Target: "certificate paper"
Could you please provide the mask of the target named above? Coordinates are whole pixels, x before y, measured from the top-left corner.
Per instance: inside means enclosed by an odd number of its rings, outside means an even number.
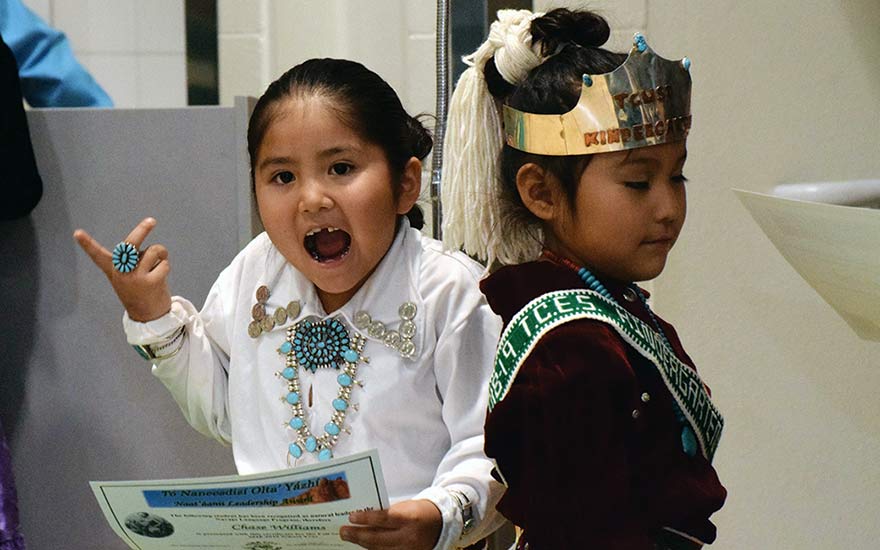
[[[146,550],[200,548],[246,550],[328,549],[353,549],[359,547],[339,539],[339,527],[348,523],[347,514],[356,510],[389,508],[389,503],[377,451],[373,450],[300,468],[253,475],[146,481],[91,482],[92,489],[112,529],[133,549]]]

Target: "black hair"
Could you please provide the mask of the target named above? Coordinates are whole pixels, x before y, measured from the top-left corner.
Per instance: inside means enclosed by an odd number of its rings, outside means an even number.
[[[277,111],[278,103],[290,97],[312,95],[331,98],[342,121],[365,140],[378,146],[384,151],[395,179],[393,193],[397,196],[400,191],[399,182],[408,161],[414,157],[422,161],[430,152],[434,144],[431,135],[421,122],[407,113],[393,88],[378,75],[361,64],[350,60],[324,58],[308,60],[292,68],[271,84],[257,102],[250,118],[247,137],[251,168],[251,178],[253,183],[257,153],[266,131]],[[407,215],[413,227],[421,228],[424,223],[421,210],[415,204]]]
[[[545,62],[532,70],[521,84],[514,86],[504,80],[492,60],[487,62],[484,72],[490,93],[497,99],[520,111],[543,114],[563,114],[573,109],[579,100],[583,74],[599,74],[612,71],[625,61],[627,55],[600,48],[610,37],[610,28],[604,18],[592,12],[559,8],[533,20],[530,29],[533,43],[541,45],[543,55],[551,55]],[[526,214],[516,186],[516,174],[524,164],[534,163],[543,168],[559,181],[566,196],[570,202],[574,201],[580,176],[592,155],[553,156],[524,153],[505,144],[501,154],[502,200],[509,202],[520,215]]]

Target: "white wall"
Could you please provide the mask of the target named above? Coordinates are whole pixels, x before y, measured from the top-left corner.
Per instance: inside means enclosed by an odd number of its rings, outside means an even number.
[[[259,97],[271,81],[279,75],[270,70],[271,50],[271,43],[269,17],[270,0],[253,0],[249,2],[243,2],[239,0],[218,0],[218,69],[220,105],[232,105],[236,95]]]
[[[77,58],[112,98],[116,107],[179,107],[187,104],[184,0],[24,0],[25,4],[52,26],[65,32]]]
[[[380,74],[396,90],[409,113],[434,112],[435,52],[435,2],[431,0],[383,0],[375,2],[356,2],[349,0],[257,0],[247,3],[236,0],[218,0],[220,90],[221,104],[230,105],[235,94],[259,97],[271,81],[296,64],[312,57],[341,57],[358,61]]]

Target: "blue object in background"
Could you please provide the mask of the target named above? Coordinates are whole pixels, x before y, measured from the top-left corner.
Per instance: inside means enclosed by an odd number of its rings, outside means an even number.
[[[18,65],[22,94],[27,103],[33,107],[113,107],[113,101],[76,59],[65,35],[47,24],[18,0],[0,0],[0,34],[12,51]]]

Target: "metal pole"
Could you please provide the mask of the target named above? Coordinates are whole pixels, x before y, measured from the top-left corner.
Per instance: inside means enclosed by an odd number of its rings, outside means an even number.
[[[442,238],[442,231],[441,227],[442,213],[440,200],[441,172],[443,160],[443,143],[445,135],[447,117],[449,90],[449,63],[448,59],[449,45],[449,19],[450,11],[449,0],[437,0],[436,49],[436,112],[437,122],[434,134],[434,146],[433,150],[430,194],[432,207],[432,220],[433,236],[438,239]]]

